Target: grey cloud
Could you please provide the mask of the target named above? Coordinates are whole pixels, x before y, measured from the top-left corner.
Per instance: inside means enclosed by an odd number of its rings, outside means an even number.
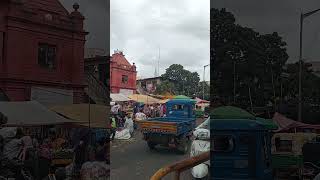
[[[209,0],[176,0],[174,1],[170,0],[152,1],[152,3],[148,0],[110,0],[110,33],[111,53],[116,49],[123,50],[128,60],[136,63],[140,75],[147,77],[153,76],[155,67],[157,66],[158,52],[158,48],[161,47],[160,70],[162,74],[168,66],[174,63],[179,63],[186,67],[194,70],[201,74],[203,65],[209,63],[209,31],[205,30],[209,28]],[[106,23],[108,18],[107,0],[60,0],[63,5],[71,12],[73,10],[72,6],[75,2],[79,3],[80,7],[79,11],[85,16],[85,29],[88,33],[86,46],[92,48],[100,48],[109,50],[108,33],[109,24]]]
[[[158,52],[158,48],[161,47],[160,64],[160,72],[163,73],[172,63],[178,63],[188,67],[202,67],[202,68],[194,68],[200,75],[204,64],[209,64],[209,0],[196,1],[194,0],[178,0],[174,1],[168,0],[150,2],[146,0],[131,1],[127,0],[111,0],[111,50],[115,49],[119,49],[123,50],[130,62],[135,62],[138,69],[138,74],[147,77],[153,76],[155,68],[157,67]]]

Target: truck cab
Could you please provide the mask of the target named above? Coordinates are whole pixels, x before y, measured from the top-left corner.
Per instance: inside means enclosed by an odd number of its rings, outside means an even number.
[[[178,99],[176,100],[169,100],[166,104],[167,109],[166,116],[166,117],[181,118],[195,118],[194,104],[192,100],[184,100]]]

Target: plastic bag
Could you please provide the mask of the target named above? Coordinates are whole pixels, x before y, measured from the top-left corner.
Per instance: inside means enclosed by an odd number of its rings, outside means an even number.
[[[15,137],[17,132],[17,127],[7,127],[0,129],[0,134],[4,139],[11,138]]]
[[[124,140],[132,138],[131,137],[129,129],[123,129],[119,131],[116,131],[115,136],[114,138],[116,139],[120,139]]]
[[[108,165],[104,162],[101,162],[96,161],[92,162],[87,162],[82,165],[81,172],[80,171],[81,176],[81,180],[90,180],[94,179],[99,180],[106,180],[108,179],[109,173],[108,174],[109,169]]]

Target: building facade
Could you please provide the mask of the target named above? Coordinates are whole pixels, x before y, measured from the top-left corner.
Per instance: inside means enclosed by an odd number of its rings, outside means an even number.
[[[141,93],[143,92],[149,94],[151,94],[155,92],[157,88],[158,85],[160,85],[163,79],[161,76],[160,77],[156,77],[150,78],[141,79],[137,80],[137,87]]]
[[[134,63],[131,65],[127,59],[126,59],[124,54],[120,51],[115,51],[113,55],[111,56],[110,65],[110,85],[111,93],[112,93],[132,94],[136,93],[136,78],[137,74],[136,67]]]
[[[84,49],[86,33],[83,28],[83,24],[84,18],[78,10],[80,6],[75,3],[73,12],[69,13],[58,0],[29,0],[25,1],[11,0],[0,1],[0,90],[11,101],[37,100],[55,104],[55,99],[60,99],[58,103],[78,103],[82,102],[84,91]]]

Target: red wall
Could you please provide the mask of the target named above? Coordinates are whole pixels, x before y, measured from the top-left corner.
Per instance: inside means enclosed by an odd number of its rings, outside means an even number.
[[[33,13],[27,14],[21,9],[25,9],[24,5],[20,5],[12,6],[10,11],[4,14],[5,5],[8,9],[9,4],[0,5],[0,29],[5,33],[4,48],[5,57],[2,58],[2,64],[0,61],[0,69],[2,69],[0,76],[0,88],[3,89],[10,99],[14,101],[29,100],[30,96],[30,90],[31,86],[42,86],[66,89],[73,89],[75,92],[74,102],[78,103],[82,101],[81,97],[84,92],[84,47],[86,34],[83,30],[83,18],[80,13],[68,14],[62,14],[54,15],[54,21],[47,21],[43,18],[46,12],[41,10],[33,10]],[[57,49],[56,58],[56,70],[51,70],[43,68],[38,65],[38,44],[41,42],[56,45]],[[7,21],[2,21],[8,16]],[[72,26],[73,22],[77,26]],[[0,59],[1,62],[1,54]]]

